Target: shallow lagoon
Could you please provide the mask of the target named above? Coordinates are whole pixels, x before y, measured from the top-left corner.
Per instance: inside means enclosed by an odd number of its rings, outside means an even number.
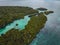
[[[25,16],[24,19],[15,20],[14,22],[6,26],[5,28],[1,29],[0,30],[0,35],[2,34],[6,34],[5,33],[13,28],[21,30],[26,28],[24,27],[29,23],[27,22],[31,19],[27,16]],[[18,26],[15,25],[18,24]]]

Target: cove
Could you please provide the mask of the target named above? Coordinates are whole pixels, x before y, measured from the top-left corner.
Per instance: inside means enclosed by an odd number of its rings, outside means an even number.
[[[27,22],[31,19],[27,16],[29,15],[25,16],[24,15],[24,19],[15,20],[14,22],[8,25],[4,28],[0,29],[0,35],[3,34],[4,34],[8,31],[12,29],[12,28],[21,30],[25,28],[25,26],[29,23]],[[18,26],[15,25],[18,24]]]

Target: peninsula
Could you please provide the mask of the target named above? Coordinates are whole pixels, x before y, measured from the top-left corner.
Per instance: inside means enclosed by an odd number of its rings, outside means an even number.
[[[24,18],[24,16],[29,14],[34,14],[33,16],[31,15],[30,20],[27,25],[25,26],[25,29],[21,30],[20,32],[19,29],[14,29],[14,28],[8,31],[6,34],[3,34],[0,36],[0,45],[29,45],[36,36],[37,33],[39,33],[40,30],[43,28],[47,20],[47,17],[44,15],[44,13],[38,13],[38,11],[37,10],[35,10],[33,8],[29,8],[29,7],[0,7],[1,8],[0,11],[2,11],[2,12],[4,11],[4,13],[1,13],[2,15],[1,16],[0,22],[2,23],[0,24],[0,28],[1,26],[4,27],[5,25],[6,21],[8,25],[10,23],[13,22],[15,20],[20,18]],[[37,13],[37,16],[34,13]],[[4,21],[4,22],[1,22],[1,21]],[[3,24],[4,26],[2,26]],[[18,24],[15,24],[18,25]],[[5,11],[7,11],[5,12]],[[8,22],[10,22],[8,23]],[[2,11],[3,10],[3,11]]]

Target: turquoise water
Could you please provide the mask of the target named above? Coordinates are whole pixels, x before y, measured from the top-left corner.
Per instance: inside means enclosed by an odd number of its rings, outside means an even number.
[[[31,19],[27,16],[25,16],[24,19],[15,20],[14,22],[6,26],[5,28],[1,29],[0,30],[0,35],[2,34],[6,34],[5,33],[13,28],[21,30],[25,28],[25,26],[29,23],[27,22]],[[15,25],[18,24],[18,26]]]

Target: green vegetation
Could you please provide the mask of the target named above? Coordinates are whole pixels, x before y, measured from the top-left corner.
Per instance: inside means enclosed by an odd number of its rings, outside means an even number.
[[[22,18],[24,18],[24,16],[29,14],[38,13],[38,11],[33,9],[33,8],[28,7],[24,7],[12,6],[0,6],[0,28],[2,28],[6,26],[8,24],[14,21],[15,20]]]
[[[36,36],[36,35],[40,30],[41,29],[43,28],[47,20],[47,18],[44,14],[44,12],[47,16],[48,12],[49,14],[53,12],[50,11],[50,13],[49,11],[38,13],[38,11],[28,7],[10,7],[6,6],[8,7],[0,7],[0,28],[3,27],[12,22],[15,20],[22,18],[24,18],[25,15],[31,14],[30,17],[31,18],[29,22],[27,23],[29,24],[24,27],[26,28],[20,31],[18,30],[20,29],[12,29],[5,34],[2,34],[0,37],[0,45],[30,45],[28,44],[32,42],[32,41]],[[18,26],[18,24],[15,25]],[[36,16],[37,15],[39,16]]]
[[[51,13],[54,13],[54,11],[45,11],[44,13],[47,15]]]
[[[44,11],[48,10],[49,9],[43,8],[37,8],[37,10]]]
[[[44,13],[39,14],[41,15],[35,16],[30,17],[31,19],[28,24],[29,25],[26,25],[25,29],[20,31],[17,29],[12,29],[5,34],[1,36],[0,37],[0,45],[29,45],[29,44],[36,36],[36,35],[40,30],[41,29],[43,28],[47,20],[47,17],[42,14]]]

